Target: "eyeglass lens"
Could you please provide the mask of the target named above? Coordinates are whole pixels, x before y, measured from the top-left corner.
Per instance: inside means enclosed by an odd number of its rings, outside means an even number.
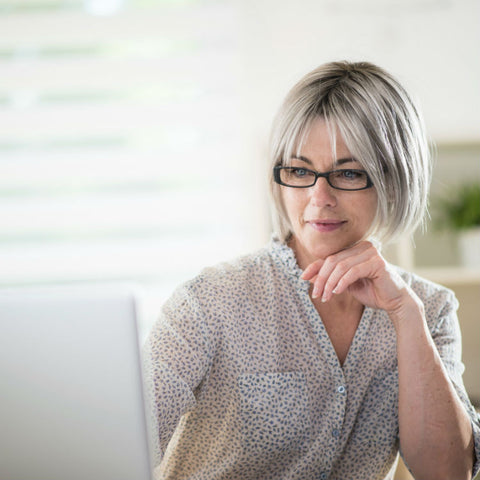
[[[325,173],[327,180],[332,187],[343,189],[352,189],[352,190],[365,188],[368,184],[368,175],[363,170],[347,169],[342,169]],[[317,178],[317,173],[308,169],[293,167],[284,167],[280,169],[280,180],[285,184],[289,186],[300,187],[314,186]]]

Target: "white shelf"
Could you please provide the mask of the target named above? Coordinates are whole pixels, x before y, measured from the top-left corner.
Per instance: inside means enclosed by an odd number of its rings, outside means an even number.
[[[471,269],[463,267],[431,267],[423,268],[419,267],[414,269],[415,273],[430,280],[447,286],[466,285],[473,285],[480,284],[480,269]]]

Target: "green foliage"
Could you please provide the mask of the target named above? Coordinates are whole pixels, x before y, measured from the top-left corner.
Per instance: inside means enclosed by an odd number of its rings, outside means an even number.
[[[446,228],[454,230],[462,230],[476,227],[480,227],[480,184],[465,184],[459,186],[450,192],[451,194],[448,198],[444,197],[437,199],[436,209],[438,212],[437,225],[442,228]]]

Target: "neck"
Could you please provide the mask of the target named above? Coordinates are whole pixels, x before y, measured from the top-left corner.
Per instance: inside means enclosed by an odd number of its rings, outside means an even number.
[[[287,245],[291,248],[294,253],[295,258],[297,263],[301,270],[305,270],[313,261],[317,260],[317,258],[309,258],[304,254],[304,250],[301,245],[298,245],[298,241],[292,234],[287,240]]]
[[[348,292],[343,292],[342,294],[334,295],[327,303],[322,303],[320,298],[312,299],[314,305],[321,316],[327,314],[329,315],[334,314],[340,318],[353,315],[360,318],[364,309],[364,305],[357,300]]]

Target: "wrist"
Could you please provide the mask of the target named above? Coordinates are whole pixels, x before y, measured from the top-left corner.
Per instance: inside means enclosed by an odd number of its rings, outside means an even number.
[[[398,334],[402,330],[407,327],[410,332],[412,328],[417,328],[425,325],[425,310],[423,304],[416,294],[411,291],[407,293],[398,301],[396,306],[386,312],[393,324]]]

